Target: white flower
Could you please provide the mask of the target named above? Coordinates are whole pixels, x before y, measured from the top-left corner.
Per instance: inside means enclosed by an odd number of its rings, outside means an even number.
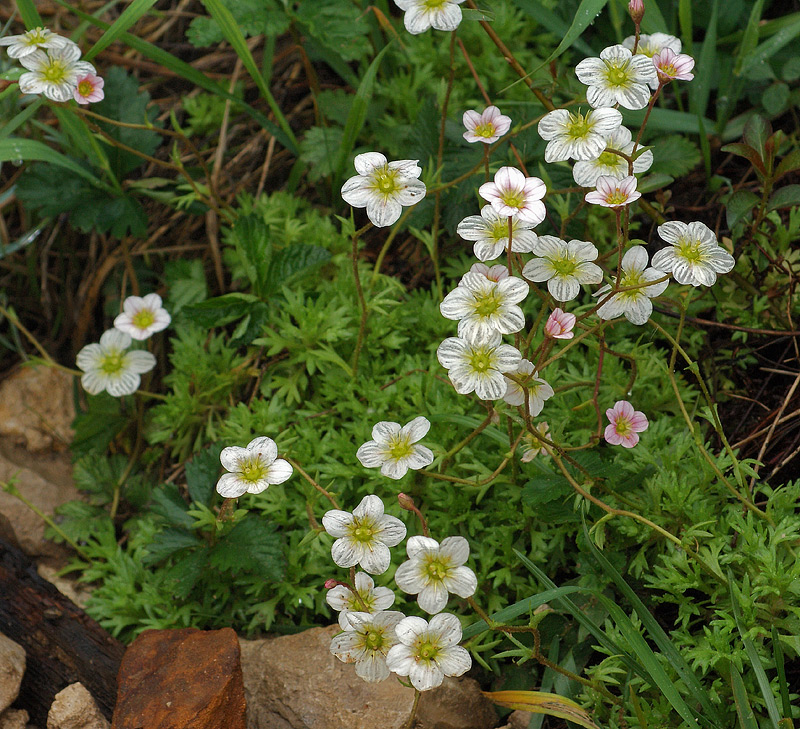
[[[554,236],[539,236],[533,254],[541,257],[530,259],[523,268],[523,276],[534,282],[547,282],[549,292],[559,302],[570,301],[578,296],[581,284],[596,284],[602,281],[602,270],[592,262],[598,257],[598,251],[591,242],[572,240],[568,243]]]
[[[19,89],[24,94],[42,94],[49,99],[59,102],[64,102],[72,99],[79,79],[88,74],[95,74],[95,66],[85,61],[80,61],[81,52],[78,46],[71,42],[66,45],[48,49],[46,53],[40,50],[35,50],[19,58],[19,62],[29,71],[19,77]]]
[[[152,293],[144,297],[130,296],[123,303],[123,312],[116,317],[114,321],[115,328],[128,334],[134,339],[139,340],[147,339],[154,333],[164,329],[171,323],[171,318],[168,312],[161,306],[162,301],[159,295]]]
[[[523,442],[525,446],[521,461],[525,463],[532,461],[539,454],[550,455],[550,447],[545,443],[528,432],[523,435]],[[549,432],[549,427],[547,421],[542,421],[533,427],[535,431],[544,438],[551,440]]]
[[[554,395],[554,390],[544,379],[540,378],[532,363],[526,359],[522,359],[517,368],[513,373],[524,381],[524,386],[507,377],[505,377],[507,388],[502,400],[514,406],[522,406],[525,401],[525,389],[528,393],[529,412],[532,417],[540,414],[544,406],[544,402]]]
[[[510,117],[503,115],[496,106],[490,105],[480,114],[475,110],[468,110],[464,112],[462,120],[467,131],[463,133],[463,137],[470,143],[479,142],[491,144],[507,133],[511,125]]]
[[[442,366],[448,369],[448,375],[456,391],[460,394],[475,392],[478,398],[485,400],[496,400],[501,398],[507,389],[503,373],[513,371],[517,366],[521,358],[520,352],[511,345],[501,344],[501,334],[495,333],[488,338],[478,341],[468,338],[448,338],[441,343],[437,350],[437,357]]]
[[[694,222],[687,224],[671,220],[658,227],[659,236],[671,245],[655,253],[652,260],[652,266],[658,270],[671,273],[679,284],[690,284],[696,287],[700,285],[711,286],[716,282],[717,274],[727,273],[732,270],[735,264],[734,258],[720,246],[713,232],[703,222]]]
[[[278,453],[276,444],[270,437],[262,436],[254,439],[245,447],[230,446],[223,449],[220,455],[221,464],[229,473],[224,474],[217,482],[216,491],[225,498],[236,498],[246,493],[259,494],[271,485],[285,482],[293,473],[292,467],[286,460],[277,458]]]
[[[136,350],[126,351],[132,342],[130,335],[111,328],[102,334],[99,343],[88,344],[77,353],[77,366],[86,373],[81,376],[81,384],[88,393],[97,394],[104,390],[116,397],[132,394],[138,389],[141,379],[140,375],[153,369],[157,361],[150,352]]]
[[[416,160],[404,160],[388,162],[384,155],[376,152],[371,152],[355,156],[354,165],[358,174],[346,180],[341,190],[342,199],[355,208],[365,208],[370,221],[377,227],[387,227],[397,221],[401,214],[403,206],[414,205],[425,197],[426,189],[424,183],[417,179],[422,172]]]
[[[474,242],[474,254],[481,261],[494,260],[507,250],[509,237],[508,216],[500,216],[491,205],[484,205],[481,210],[479,216],[468,216],[460,222],[457,228],[457,232],[463,239]],[[513,252],[530,252],[537,236],[532,232],[533,224],[521,221],[516,214],[510,217],[512,224],[512,239],[511,244]]]
[[[598,309],[597,314],[602,319],[609,320],[623,315],[632,323],[638,325],[646,323],[652,313],[653,307],[650,299],[661,294],[667,288],[668,280],[660,283],[616,293]],[[640,285],[663,278],[665,274],[660,270],[648,266],[648,254],[644,246],[633,246],[624,255],[621,263],[622,273],[619,284],[621,288]],[[600,299],[610,292],[613,287],[606,285],[593,294]]]
[[[589,86],[587,90],[587,99],[590,105],[595,108],[612,106],[618,103],[628,109],[638,109],[646,107],[650,98],[648,84],[655,79],[656,73],[652,61],[645,56],[633,56],[630,50],[621,45],[614,45],[603,50],[598,58],[586,58],[576,65],[576,75],[581,82]]]
[[[396,626],[395,631],[399,642],[389,650],[386,660],[389,670],[401,676],[408,676],[413,686],[421,692],[438,687],[446,676],[460,676],[470,669],[472,662],[469,653],[459,644],[462,634],[460,622],[456,616],[448,613],[439,613],[431,618],[430,623],[422,618],[414,616],[405,618]]]
[[[440,543],[430,537],[414,536],[407,541],[407,552],[409,560],[400,565],[395,574],[395,580],[399,588],[409,594],[418,594],[417,600],[420,608],[431,614],[437,613],[445,608],[449,592],[464,598],[473,595],[477,587],[477,579],[473,571],[464,565],[469,556],[469,543],[465,538],[458,536],[446,538]]]
[[[620,207],[628,205],[641,197],[641,193],[636,190],[637,184],[637,179],[631,175],[619,180],[613,177],[599,176],[596,182],[596,190],[586,193],[585,198],[586,202],[611,208]]]
[[[415,444],[426,435],[430,427],[430,423],[424,416],[419,416],[402,427],[398,423],[385,421],[378,422],[372,429],[373,440],[361,445],[356,454],[362,465],[368,468],[381,468],[382,475],[394,479],[401,479],[409,469],[417,470],[430,464],[434,458],[432,451],[426,447]]]
[[[481,340],[488,337],[494,332],[509,334],[520,331],[524,326],[526,318],[518,305],[527,295],[530,286],[520,278],[508,276],[497,282],[491,280],[479,273],[467,273],[462,278],[457,287],[446,296],[440,305],[440,311],[445,318],[458,321],[458,336]]]
[[[39,49],[51,49],[62,48],[74,43],[70,40],[58,35],[43,27],[36,27],[23,34],[0,38],[0,46],[8,46],[7,50],[9,57],[18,59],[28,55]]]
[[[617,154],[607,151],[603,151],[598,158],[593,160],[576,162],[573,168],[573,176],[576,184],[585,187],[594,187],[600,175],[621,179],[628,176],[629,168],[627,160]],[[620,126],[614,133],[605,139],[605,150],[614,149],[629,155],[633,152],[634,146],[631,133],[626,127]],[[644,150],[633,162],[633,173],[640,173],[649,169],[653,161],[653,153],[649,150]]]
[[[525,177],[521,171],[511,167],[502,167],[496,173],[493,182],[487,182],[480,186],[479,191],[480,196],[490,203],[494,209],[499,215],[508,217],[516,214],[521,221],[536,225],[544,219],[546,213],[544,205],[541,201],[546,192],[545,184],[539,177]]]
[[[376,495],[368,495],[363,498],[352,514],[339,510],[329,510],[322,518],[323,526],[330,535],[337,538],[332,547],[332,559],[340,567],[348,568],[359,564],[369,574],[379,574],[387,570],[391,561],[389,547],[396,546],[406,536],[406,526],[395,517],[384,514],[384,505]]]
[[[650,35],[644,34],[640,34],[636,55],[644,55],[650,58],[667,47],[676,53],[680,53],[682,46],[681,40],[674,36],[663,33],[655,33]],[[628,36],[623,40],[622,45],[632,51],[635,43],[635,36]]]
[[[348,614],[355,612],[367,612],[371,614],[385,610],[394,603],[395,595],[393,591],[385,587],[375,587],[373,579],[367,574],[363,572],[357,572],[355,578],[355,589],[359,596],[346,586],[339,584],[326,592],[326,601],[331,607],[339,612],[338,623],[343,630],[351,629],[351,624],[348,620]]]
[[[388,651],[397,644],[396,627],[405,616],[400,611],[383,611],[372,614],[364,612],[348,612],[349,626],[345,631],[333,637],[329,650],[342,662],[355,664],[356,675],[370,683],[384,681],[390,674],[386,661]]]
[[[548,142],[545,152],[545,161],[549,163],[571,159],[582,160],[592,160],[598,158],[605,148],[605,138],[619,128],[622,122],[622,114],[615,108],[591,109],[585,116],[579,112],[573,113],[565,109],[557,109],[545,115],[538,124],[539,135]]]
[[[480,275],[493,282],[498,282],[509,277],[508,269],[507,266],[498,264],[491,267],[481,262],[473,263],[468,273],[475,273]],[[462,282],[465,277],[462,276]]]
[[[458,6],[466,0],[394,0],[396,5],[405,12],[404,23],[408,32],[412,34],[419,34],[431,27],[437,30],[448,31],[456,30],[462,19],[462,12]]]

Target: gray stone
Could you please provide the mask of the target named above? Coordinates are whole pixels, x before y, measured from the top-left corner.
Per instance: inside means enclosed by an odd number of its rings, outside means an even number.
[[[56,694],[47,717],[47,729],[109,729],[109,722],[104,718],[88,690],[80,683],[73,683]]]
[[[28,724],[29,716],[26,710],[20,710],[8,709],[0,714],[0,729],[29,729]]]
[[[478,682],[470,678],[445,678],[441,686],[433,690],[424,692],[421,697],[416,715],[417,729],[491,729],[496,726],[498,719],[494,706],[482,693]]]
[[[0,633],[0,712],[4,712],[17,698],[26,666],[26,657],[25,650],[17,643]]]

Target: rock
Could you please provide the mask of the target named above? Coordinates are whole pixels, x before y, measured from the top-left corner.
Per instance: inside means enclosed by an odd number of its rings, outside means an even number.
[[[26,710],[18,710],[8,709],[0,714],[0,729],[26,729],[28,725],[29,716]]]
[[[482,693],[478,682],[469,678],[454,679],[446,677],[443,684],[438,688],[422,693],[416,716],[417,729],[490,729],[496,726],[498,719],[494,706]]]
[[[246,707],[238,640],[234,631],[229,628],[211,631],[188,628],[172,630],[148,630],[139,635],[125,652],[118,676],[118,695],[112,723],[114,729],[246,729]]]
[[[48,565],[39,563],[36,570],[40,577],[46,580],[55,586],[61,594],[68,598],[74,603],[80,607],[85,609],[89,599],[91,592],[85,585],[71,579],[59,575],[59,570]]]
[[[240,640],[242,651],[242,664],[248,708],[248,729],[397,729],[402,729],[409,717],[414,698],[414,689],[404,687],[393,676],[378,684],[369,684],[356,676],[353,665],[343,663],[329,652],[331,637],[340,631],[335,624],[327,628],[314,628],[298,634],[252,641]]]
[[[528,729],[531,719],[534,715],[533,713],[521,710],[514,710],[506,719],[507,724],[497,729]]]
[[[5,436],[32,453],[62,451],[67,448],[73,437],[71,424],[75,416],[73,397],[74,377],[53,367],[37,366],[18,368],[0,384],[0,436]]]
[[[51,515],[56,507],[67,501],[80,498],[72,479],[72,468],[67,454],[58,454],[33,456],[4,440],[0,440],[0,482],[7,482],[15,477],[15,483],[21,494],[46,514]],[[39,516],[17,498],[0,490],[0,514],[5,517],[4,524],[11,527],[13,539],[26,554],[35,557],[53,557],[62,558],[69,553],[65,548],[44,539],[45,525]]]
[[[97,705],[88,690],[80,683],[73,683],[56,694],[47,717],[47,729],[109,729],[109,723],[101,713]]]
[[[26,654],[24,649],[14,641],[0,633],[0,712],[5,711],[17,698],[26,666]]]

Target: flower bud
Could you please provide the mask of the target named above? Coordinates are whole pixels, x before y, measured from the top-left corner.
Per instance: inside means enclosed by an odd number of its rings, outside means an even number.
[[[630,16],[637,27],[640,25],[645,12],[644,4],[643,0],[629,0],[628,9]]]
[[[340,584],[336,579],[331,578],[327,580],[326,580],[324,584],[325,590],[329,590]]]
[[[398,500],[399,504],[403,509],[416,512],[417,510],[414,502],[412,498],[404,493],[401,492],[398,496]]]

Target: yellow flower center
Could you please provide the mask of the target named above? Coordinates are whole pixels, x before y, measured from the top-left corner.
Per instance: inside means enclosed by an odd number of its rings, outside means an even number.
[[[477,125],[474,132],[476,136],[480,136],[486,138],[490,138],[496,134],[496,130],[494,125],[491,121],[486,123]]]
[[[700,249],[701,248],[699,240],[690,240],[683,238],[678,242],[676,254],[690,263],[695,264],[699,263],[704,259]]]
[[[570,114],[566,127],[567,136],[573,139],[584,139],[591,133],[593,125],[589,123],[588,118],[578,113],[576,114]]]
[[[429,10],[438,10],[450,0],[424,0],[423,7]]]
[[[416,652],[418,657],[426,661],[430,661],[434,660],[440,651],[439,646],[429,640],[425,640],[419,644]]]
[[[599,157],[596,163],[597,165],[601,165],[606,167],[615,168],[619,167],[621,162],[624,162],[624,159],[618,155],[611,152],[604,151]]]
[[[369,630],[364,637],[364,646],[367,650],[374,651],[380,650],[384,644],[384,638],[383,631],[374,628]]]
[[[354,520],[350,527],[350,535],[353,540],[366,544],[372,543],[375,536],[378,532],[373,521],[368,518],[364,518],[354,517]]]
[[[570,256],[565,256],[556,260],[551,260],[551,264],[557,275],[563,277],[572,276],[578,268],[577,263]]]
[[[67,67],[65,63],[59,59],[50,59],[50,62],[42,68],[41,73],[43,80],[56,84],[65,81],[68,75]]]
[[[376,170],[373,174],[372,188],[381,195],[387,198],[391,195],[397,193],[402,189],[396,179],[398,174],[398,170],[389,169],[388,166],[384,166],[382,169]]]
[[[629,272],[623,272],[620,282],[620,287],[624,288],[634,286],[639,286],[647,283],[642,271],[631,271]],[[638,288],[627,291],[623,291],[618,294],[621,298],[629,300],[634,300],[644,295],[644,289]]]
[[[630,421],[625,418],[621,418],[616,421],[615,428],[618,435],[625,437],[629,435],[633,432]]]
[[[502,300],[493,288],[492,290],[481,295],[477,295],[473,304],[474,310],[477,315],[482,318],[490,317],[500,309],[502,304]]]
[[[674,64],[669,64],[667,65],[661,65],[658,69],[660,73],[666,76],[671,77],[676,76],[678,72]]]
[[[84,97],[88,97],[94,90],[94,86],[89,80],[83,80],[78,83],[77,89],[79,94]],[[151,324],[154,319],[151,312],[145,310],[138,313],[134,318],[142,316],[146,314],[151,317]],[[149,325],[149,324],[141,326],[144,328]]]
[[[625,204],[628,200],[628,195],[623,192],[618,188],[616,190],[607,196],[606,201],[610,206],[617,206]]]
[[[446,578],[450,570],[451,566],[440,559],[436,557],[427,557],[427,563],[424,568],[425,574],[429,577],[431,581],[440,582]]]
[[[500,196],[501,201],[507,206],[513,208],[521,208],[524,206],[525,198],[523,192],[520,190],[506,190],[501,193]]]
[[[265,477],[268,469],[263,464],[259,458],[255,457],[251,457],[244,460],[240,463],[238,473],[241,479],[252,483],[256,483]]]
[[[152,311],[148,309],[143,309],[132,316],[132,322],[134,326],[140,329],[146,329],[155,322],[155,317]],[[90,94],[92,89],[91,84],[87,83],[89,90],[84,92],[81,87],[84,85],[80,84],[78,88],[79,92],[84,96]]]
[[[413,446],[407,437],[402,437],[398,436],[391,439],[388,451],[389,457],[393,460],[398,461],[411,455],[413,451]]]
[[[468,360],[471,367],[474,371],[480,374],[484,374],[491,369],[492,359],[491,352],[481,349],[479,350],[473,350],[473,351]]]
[[[117,373],[124,368],[125,358],[125,353],[121,351],[113,351],[105,354],[100,363],[100,368],[105,374],[112,375]]]
[[[621,87],[625,88],[630,85],[630,74],[628,70],[628,63],[627,61],[620,65],[607,66],[606,78],[610,86]]]
[[[23,35],[26,45],[37,46],[46,42],[47,40],[47,35],[45,29],[40,27],[37,27]]]

